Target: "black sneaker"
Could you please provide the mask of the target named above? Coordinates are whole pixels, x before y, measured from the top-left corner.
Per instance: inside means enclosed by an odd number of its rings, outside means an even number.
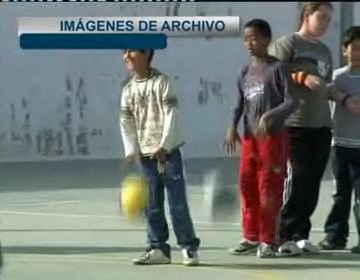
[[[257,248],[259,247],[260,243],[258,242],[253,242],[246,240],[241,242],[240,242],[238,246],[234,248],[229,249],[229,252],[234,255],[242,255],[253,254],[257,252]]]
[[[345,243],[335,242],[331,242],[326,239],[325,239],[320,242],[319,243],[318,245],[320,249],[325,251],[338,250],[344,250],[346,248],[346,244]]]
[[[351,253],[356,254],[360,254],[360,244],[356,246],[352,248],[351,249]]]

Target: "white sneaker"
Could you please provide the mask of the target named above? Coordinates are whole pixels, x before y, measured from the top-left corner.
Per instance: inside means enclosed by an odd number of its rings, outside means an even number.
[[[257,257],[260,258],[273,258],[277,256],[277,252],[276,247],[270,244],[262,243],[258,248],[257,253]]]
[[[297,246],[305,253],[310,254],[319,254],[320,252],[320,251],[319,247],[313,244],[308,240],[306,240],[304,239],[297,242]]]
[[[278,248],[278,252],[279,256],[292,256],[299,255],[303,253],[303,251],[302,249],[298,247],[297,243],[294,241],[287,241]]]
[[[195,266],[199,264],[199,260],[198,253],[195,251],[183,249],[182,251],[183,255],[183,265],[188,266]]]
[[[148,250],[144,253],[138,258],[133,259],[133,264],[137,265],[141,265],[160,264],[170,264],[171,262],[171,258],[166,256],[161,249],[151,249],[149,250]]]

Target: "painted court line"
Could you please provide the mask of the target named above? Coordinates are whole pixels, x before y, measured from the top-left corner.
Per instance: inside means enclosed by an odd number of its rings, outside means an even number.
[[[81,214],[68,214],[54,213],[36,212],[16,211],[0,211],[0,214],[7,215],[15,215],[34,216],[47,216],[51,217],[53,216],[57,217],[72,218],[100,218],[119,219],[124,219],[124,218],[120,216],[110,215],[101,215]]]
[[[29,257],[11,257],[11,261],[20,262],[25,262],[29,263],[33,262],[37,262],[44,263],[42,262],[55,263],[68,263],[97,264],[101,265],[102,264],[114,265],[131,266],[135,268],[131,263],[131,258],[126,258],[118,257],[114,258],[94,257],[72,256],[61,257],[59,256],[44,257],[34,256]],[[238,268],[225,268],[220,266],[212,267],[218,265],[218,263],[212,262],[205,262],[202,265],[193,267],[187,267],[183,266],[180,262],[174,262],[170,265],[166,265],[167,268],[171,268],[178,269],[178,268],[190,270],[201,270],[206,271],[217,272],[230,271],[238,273],[240,277],[249,276],[253,279],[266,280],[287,280],[288,278],[281,274],[273,271],[251,270],[251,271]]]
[[[79,201],[70,200],[68,201],[54,201],[38,202],[34,202],[18,203],[14,203],[2,205],[5,206],[31,206],[46,205],[50,205],[67,204],[72,204],[77,202]]]
[[[12,211],[2,210],[1,209],[0,214],[5,215],[11,215],[38,216],[58,217],[67,218],[104,218],[120,220],[126,220],[126,218],[119,215],[120,216],[114,215],[104,215],[82,214],[74,214],[52,213],[42,212],[16,211]],[[207,225],[230,226],[239,226],[239,223],[225,223],[206,221],[196,221],[195,219],[194,223],[197,224]]]
[[[73,214],[51,213],[39,212],[17,211],[11,211],[1,210],[0,214],[5,215],[13,215],[36,216],[46,216],[50,217],[73,218],[103,218],[110,219],[123,220],[127,220],[124,217],[115,215],[103,215],[81,214]],[[225,226],[223,227],[230,226],[240,226],[240,223],[224,223],[208,221],[198,221],[194,220],[194,224],[201,225],[208,225]],[[315,227],[311,229],[314,232],[323,232],[323,228],[317,228]],[[350,233],[356,233],[357,231],[351,228]]]

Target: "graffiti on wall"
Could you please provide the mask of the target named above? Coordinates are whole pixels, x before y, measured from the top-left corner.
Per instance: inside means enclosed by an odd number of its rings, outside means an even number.
[[[179,16],[179,11],[181,3],[177,2],[173,3],[167,3],[165,13],[166,16]]]
[[[86,93],[84,78],[82,77],[75,81],[68,76],[65,78],[65,93],[59,105],[60,109],[54,123],[39,127],[33,124],[37,123],[32,116],[37,112],[32,112],[27,98],[22,96],[20,104],[10,104],[10,110],[11,128],[10,139],[11,143],[24,148],[29,151],[34,151],[37,155],[46,156],[58,156],[62,155],[71,156],[77,155],[86,156],[91,154],[89,139],[95,137],[103,137],[103,132],[101,128],[93,128],[88,126],[88,105],[89,99]]]
[[[206,105],[212,97],[216,99],[215,100],[221,104],[222,104],[223,100],[223,94],[221,90],[222,88],[222,81],[204,79],[202,76],[199,81],[200,87],[200,89],[198,95],[198,101],[199,105]]]

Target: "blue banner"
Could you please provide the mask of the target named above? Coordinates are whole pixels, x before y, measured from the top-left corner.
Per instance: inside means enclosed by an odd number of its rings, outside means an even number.
[[[59,34],[27,33],[20,35],[20,45],[22,49],[132,49],[136,50],[147,49],[165,49],[167,46],[167,36],[164,34],[153,33],[149,34],[138,34],[134,33],[130,34],[106,34],[102,33],[92,34]]]

